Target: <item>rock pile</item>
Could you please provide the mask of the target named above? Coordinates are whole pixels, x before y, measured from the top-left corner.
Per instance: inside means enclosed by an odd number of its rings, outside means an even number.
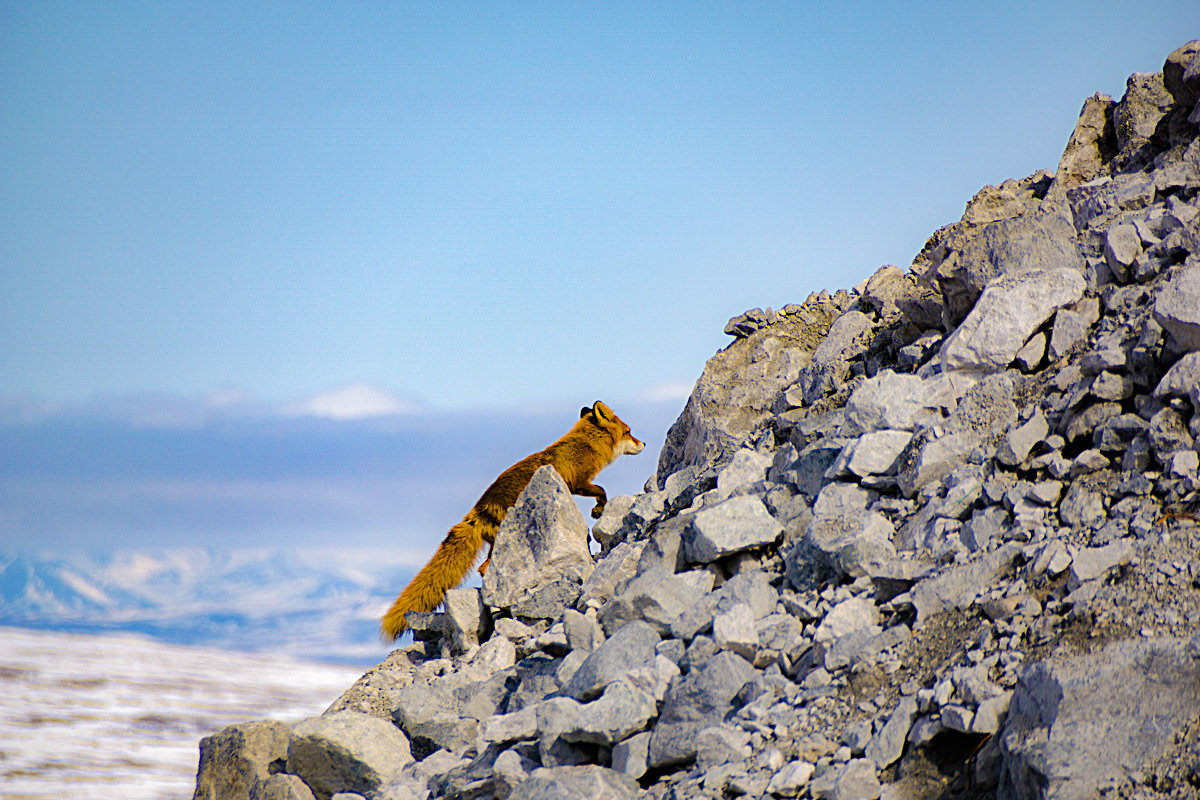
[[[1089,98],[1057,170],[981,190],[959,221],[936,232],[909,271],[886,266],[851,291],[814,295],[801,305],[741,314],[725,328],[736,340],[710,360],[667,440],[644,494],[612,499],[591,533],[602,549],[592,564],[577,510],[550,467],[534,480],[498,536],[513,551],[495,559],[485,588],[451,591],[444,612],[415,619],[417,641],[369,671],[323,715],[289,729],[271,720],[235,726],[202,741],[196,800],[235,798],[589,798],[799,797],[853,800],[950,797],[1054,798],[1200,796],[1200,142],[1200,42],[1171,53],[1161,74],[1132,75],[1124,98]],[[539,551],[570,568],[535,569]]]

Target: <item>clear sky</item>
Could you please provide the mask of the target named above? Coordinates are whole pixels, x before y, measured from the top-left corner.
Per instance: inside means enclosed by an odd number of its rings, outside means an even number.
[[[160,502],[179,530],[200,524],[162,497],[216,507],[249,485],[274,487],[278,507],[314,498],[334,442],[359,442],[337,479],[352,484],[376,455],[358,422],[409,417],[408,433],[456,419],[466,437],[468,412],[504,422],[511,447],[484,460],[441,443],[471,462],[470,475],[489,475],[565,430],[578,406],[602,398],[618,409],[646,409],[643,436],[658,441],[709,356],[726,344],[724,322],[747,308],[801,302],[811,291],[852,286],[886,262],[907,266],[933,230],[956,219],[981,186],[1055,167],[1084,99],[1099,90],[1119,97],[1130,72],[1159,70],[1167,53],[1200,33],[1196,1],[945,3],[446,3],[7,2],[0,4],[0,422],[10,465],[0,469],[0,542],[43,535],[67,502],[124,502],[126,535]],[[96,487],[100,477],[157,480],[157,500]],[[181,441],[137,438],[146,429],[190,431]],[[323,420],[336,428],[300,430],[296,419]],[[651,451],[638,466],[642,478],[654,471]],[[405,512],[389,504],[378,526]],[[71,465],[92,477],[70,483]],[[476,426],[471,437],[501,439]],[[78,531],[65,517],[54,530]],[[244,519],[228,536],[247,536]],[[483,488],[471,483],[454,502]]]

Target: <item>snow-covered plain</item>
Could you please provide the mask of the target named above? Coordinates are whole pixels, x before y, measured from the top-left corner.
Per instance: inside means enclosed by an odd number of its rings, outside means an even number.
[[[320,713],[361,675],[362,669],[300,661],[276,656],[165,644],[132,634],[83,635],[0,627],[0,798],[7,800],[82,798],[93,800],[187,800],[193,794],[199,739],[237,721],[268,717],[290,722]]]

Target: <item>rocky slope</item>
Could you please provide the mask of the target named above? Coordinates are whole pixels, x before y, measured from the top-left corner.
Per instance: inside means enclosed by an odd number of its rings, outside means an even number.
[[[839,798],[1147,798],[1200,796],[1200,228],[1200,42],[1170,53],[1161,74],[1135,74],[1121,99],[1089,97],[1057,169],[980,190],[959,221],[936,232],[908,271],[885,266],[857,287],[772,311],[752,310],[729,321],[733,342],[710,360],[666,442],[644,494],[613,499],[591,533],[603,549],[593,563],[583,521],[554,472],[540,472],[506,522],[484,587],[451,592],[444,611],[419,620],[418,640],[368,672],[325,713],[291,728],[268,720],[229,728],[202,742],[196,798],[689,798],[729,796]]]

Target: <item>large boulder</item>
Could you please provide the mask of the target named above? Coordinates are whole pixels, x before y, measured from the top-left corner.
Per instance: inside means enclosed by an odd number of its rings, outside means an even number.
[[[256,783],[269,777],[272,766],[286,760],[291,732],[288,726],[273,720],[260,720],[233,725],[201,740],[199,764],[193,800],[248,800]]]
[[[1149,760],[1172,743],[1185,724],[1200,717],[1200,637],[1187,641],[1168,639],[1119,641],[1091,655],[1055,657],[1032,665],[1021,674],[999,740],[1003,758],[999,797],[1008,800],[1062,800],[1100,796],[1105,788],[1125,782]]]
[[[334,793],[351,792],[368,795],[397,776],[406,763],[413,761],[408,740],[398,728],[375,717],[352,711],[343,711],[301,721],[292,731],[287,753],[287,772],[301,777],[312,790],[318,800],[328,800]]]
[[[545,465],[536,472],[507,515],[497,534],[490,566],[483,579],[483,601],[492,608],[509,609],[520,616],[553,618],[578,598],[583,583],[594,569],[588,545],[588,530],[566,484],[553,467]]]

